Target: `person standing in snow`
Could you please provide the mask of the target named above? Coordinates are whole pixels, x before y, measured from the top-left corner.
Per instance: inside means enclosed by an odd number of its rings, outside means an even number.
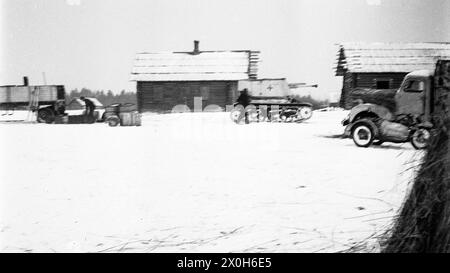
[[[238,104],[243,106],[243,113],[241,110],[241,115],[240,115],[238,120],[240,121],[241,119],[245,117],[245,123],[248,124],[249,122],[248,116],[248,112],[246,111],[246,107],[250,105],[251,101],[251,99],[247,89],[245,88],[240,92],[240,96],[238,97],[237,102]]]
[[[95,121],[94,112],[95,108],[95,104],[90,100],[84,97],[80,97],[81,100],[85,102],[85,108],[86,108],[85,112],[86,122],[88,123],[92,123],[92,121]]]

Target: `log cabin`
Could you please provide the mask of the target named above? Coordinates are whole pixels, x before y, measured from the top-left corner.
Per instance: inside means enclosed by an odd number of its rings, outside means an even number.
[[[438,58],[450,58],[450,43],[342,43],[338,45],[337,63],[335,69],[335,76],[343,76],[343,83],[340,101],[340,106],[346,109],[350,109],[355,104],[352,100],[352,91],[360,89],[398,89],[406,75],[410,72],[417,70],[428,70],[434,68]]]
[[[199,102],[204,107],[208,105],[215,105],[225,110],[227,105],[232,105],[238,97],[238,80],[257,79],[257,68],[259,51],[245,50],[221,51],[200,51],[198,41],[194,41],[194,51],[181,52],[137,53],[131,75],[131,80],[136,82],[136,91],[138,108],[139,112],[171,112],[175,106],[186,105],[191,112]]]

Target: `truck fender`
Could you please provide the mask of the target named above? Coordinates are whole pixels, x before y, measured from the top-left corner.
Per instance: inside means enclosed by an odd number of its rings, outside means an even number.
[[[363,123],[366,125],[371,127],[374,133],[374,137],[377,138],[379,137],[379,129],[375,122],[370,119],[362,118],[364,119],[357,120],[356,122],[352,123],[349,124],[345,129],[345,136],[350,136],[354,126]]]
[[[428,121],[424,121],[426,122],[423,122],[419,124],[417,124],[417,128],[422,128],[430,130],[431,129],[434,127],[432,123]]]
[[[352,108],[348,117],[347,120],[349,124],[353,123],[356,119],[357,117],[362,115],[367,117],[376,115],[379,118],[390,121],[393,121],[395,117],[389,109],[383,106],[375,104],[367,103],[363,104],[361,104],[356,106]]]
[[[44,105],[40,105],[39,104],[38,109],[48,108],[52,108],[53,106],[54,105],[46,104]]]

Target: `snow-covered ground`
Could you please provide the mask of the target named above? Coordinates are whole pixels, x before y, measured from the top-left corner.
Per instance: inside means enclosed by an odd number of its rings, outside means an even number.
[[[65,252],[69,251],[98,252],[113,251],[148,252],[328,252],[344,250],[386,229],[403,200],[409,179],[420,156],[409,144],[385,144],[381,147],[357,148],[350,139],[334,137],[344,132],[340,122],[347,113],[343,111],[315,112],[312,119],[302,124],[260,123],[237,125],[231,122],[227,113],[206,113],[145,115],[142,127],[109,127],[105,124],[83,125],[57,125],[12,123],[0,124],[0,199],[0,252]]]

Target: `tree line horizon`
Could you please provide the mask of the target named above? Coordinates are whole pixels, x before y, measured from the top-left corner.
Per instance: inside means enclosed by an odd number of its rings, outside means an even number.
[[[116,103],[130,103],[137,104],[137,99],[135,91],[130,91],[122,90],[118,93],[115,93],[110,90],[92,90],[88,88],[80,88],[82,89],[75,88],[66,94],[66,99],[69,103],[73,99],[81,96],[88,97],[94,97],[98,99],[104,106],[107,106]],[[319,109],[325,107],[329,105],[329,100],[321,100],[312,98],[311,95],[302,96],[298,95],[292,96],[292,97],[301,102],[311,103],[314,109]]]

